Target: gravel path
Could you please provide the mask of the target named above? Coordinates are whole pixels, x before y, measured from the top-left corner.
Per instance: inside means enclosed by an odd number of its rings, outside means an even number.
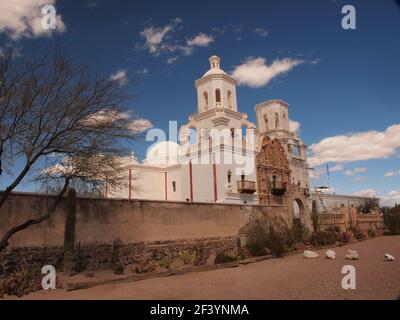
[[[143,281],[100,286],[93,288],[69,292],[58,290],[51,292],[37,292],[26,297],[30,299],[397,299],[400,294],[400,236],[386,236],[336,248],[336,260],[324,259],[325,250],[317,250],[320,257],[316,259],[306,259],[300,254],[291,255],[284,258],[267,260],[234,268],[194,273],[163,278],[150,279]],[[343,266],[348,264],[353,265],[357,270],[356,279],[357,289],[344,291],[341,286],[342,275],[341,270]],[[357,250],[360,256],[360,260],[356,261],[345,260],[344,257],[349,249]],[[396,262],[384,262],[383,257],[385,252],[396,256]]]

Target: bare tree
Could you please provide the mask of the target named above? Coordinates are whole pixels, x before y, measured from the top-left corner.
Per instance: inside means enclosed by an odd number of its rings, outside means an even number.
[[[121,181],[117,173],[122,164],[121,159],[127,152],[123,142],[137,138],[150,124],[142,120],[133,120],[124,105],[128,98],[124,93],[124,88],[117,82],[105,77],[92,76],[86,67],[72,63],[57,47],[48,54],[38,59],[35,55],[29,58],[14,57],[11,51],[0,54],[0,178],[5,169],[12,173],[14,178],[0,194],[0,208],[4,205],[11,192],[30,174],[38,170],[40,173],[38,179],[63,181],[53,205],[41,218],[29,220],[7,232],[0,241],[0,252],[6,248],[12,235],[30,226],[47,220],[54,211],[70,183],[78,180],[85,184],[100,185],[106,179],[110,186]],[[24,162],[22,167],[17,173],[13,164],[16,160]]]
[[[373,210],[378,209],[379,209],[379,202],[380,202],[379,198],[373,197],[369,198],[366,198],[359,202],[357,207],[357,211],[361,213],[371,213]]]

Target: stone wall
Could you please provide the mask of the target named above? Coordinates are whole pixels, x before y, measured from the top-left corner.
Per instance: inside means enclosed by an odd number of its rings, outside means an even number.
[[[213,260],[218,252],[231,252],[236,253],[238,249],[238,239],[235,237],[227,237],[225,238],[211,238],[188,240],[128,243],[120,243],[118,250],[117,259],[128,272],[136,267],[147,268],[152,265],[157,265],[160,261],[166,257],[173,259],[179,258],[184,254],[192,256],[194,261],[194,259],[201,249],[201,264],[205,264],[209,259]],[[0,255],[0,276],[14,272],[20,267],[26,265],[54,265],[58,271],[62,271],[63,251],[63,247],[58,246],[56,247],[23,247],[13,248]],[[112,266],[112,261],[116,247],[108,243],[102,244],[80,245],[75,248],[74,265],[79,267],[81,271],[86,271],[110,269]]]
[[[351,221],[347,218],[349,214],[343,213],[339,213],[335,214],[318,214],[319,224],[321,230],[325,230],[333,225],[340,227],[341,231],[346,231],[346,229],[352,225],[357,225],[361,232],[367,234],[369,230],[375,231],[374,232],[379,235],[382,234],[385,229],[384,221],[382,216],[378,213],[362,214],[355,214],[351,219],[355,221]]]

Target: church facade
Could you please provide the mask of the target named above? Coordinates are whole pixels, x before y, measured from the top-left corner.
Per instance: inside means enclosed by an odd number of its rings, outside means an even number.
[[[125,169],[129,180],[126,188],[107,191],[107,197],[156,200],[202,202],[249,204],[266,204],[283,203],[278,198],[285,195],[290,186],[295,186],[305,194],[309,193],[309,183],[306,147],[297,132],[290,130],[289,106],[286,102],[279,100],[269,100],[255,106],[257,124],[250,122],[247,118],[247,114],[239,112],[237,101],[237,82],[220,68],[220,57],[214,55],[209,58],[210,68],[201,78],[195,81],[197,96],[197,112],[189,116],[188,122],[179,129],[179,142],[167,141],[159,142],[148,151],[146,158],[141,164],[133,157]]]

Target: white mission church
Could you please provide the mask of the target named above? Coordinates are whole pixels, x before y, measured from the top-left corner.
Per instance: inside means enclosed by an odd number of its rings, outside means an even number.
[[[260,103],[255,106],[257,125],[247,120],[247,114],[239,112],[237,102],[237,82],[220,68],[220,58],[214,55],[209,58],[210,68],[201,78],[195,81],[195,87],[197,91],[197,113],[190,115],[187,123],[179,129],[179,143],[169,141],[157,143],[148,151],[146,159],[141,164],[132,156],[125,169],[128,182],[127,187],[120,190],[106,190],[106,197],[112,197],[134,199],[249,204],[269,203],[278,196],[284,194],[289,185],[294,186],[306,196],[310,188],[306,152],[306,146],[296,132],[290,130],[290,124],[288,104],[281,100],[271,100]],[[267,155],[270,141],[279,141],[279,146],[272,144],[285,156],[277,162],[273,159],[280,155]],[[134,184],[140,189],[133,191],[130,186]],[[263,148],[265,154],[260,161],[260,155]],[[282,163],[286,163],[286,168]]]

